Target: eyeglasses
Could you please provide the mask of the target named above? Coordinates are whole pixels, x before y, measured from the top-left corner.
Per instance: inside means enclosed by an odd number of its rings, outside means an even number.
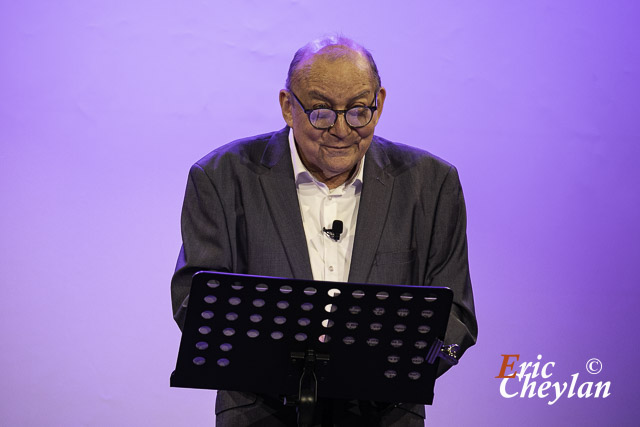
[[[307,115],[312,126],[318,129],[329,129],[334,126],[337,120],[338,114],[343,114],[348,125],[353,128],[360,128],[368,125],[371,121],[374,113],[377,109],[377,91],[374,98],[374,106],[359,106],[350,108],[346,110],[337,110],[326,108],[306,109],[296,95],[291,90],[290,92]]]

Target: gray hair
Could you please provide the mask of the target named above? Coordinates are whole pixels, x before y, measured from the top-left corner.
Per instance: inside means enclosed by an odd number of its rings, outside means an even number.
[[[377,67],[372,55],[367,49],[353,40],[341,35],[336,35],[332,36],[326,36],[310,42],[299,49],[295,54],[290,64],[285,85],[286,90],[291,90],[291,86],[295,78],[294,74],[303,60],[328,46],[344,46],[362,54],[368,60],[371,70],[371,74],[374,82],[376,91],[380,89],[381,85],[381,81]]]

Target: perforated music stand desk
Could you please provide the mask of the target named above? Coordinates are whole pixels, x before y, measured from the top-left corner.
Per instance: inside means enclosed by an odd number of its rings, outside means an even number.
[[[447,288],[344,283],[301,280],[207,272],[200,272],[194,275],[176,368],[169,383],[174,387],[245,391],[286,397],[299,396],[302,370],[311,363],[317,379],[317,397],[369,400],[384,402],[431,404],[438,362],[441,354],[453,293]]]

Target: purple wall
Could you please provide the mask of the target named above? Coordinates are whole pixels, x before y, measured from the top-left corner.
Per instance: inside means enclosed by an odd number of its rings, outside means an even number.
[[[214,392],[168,388],[180,335],[170,316],[169,283],[180,242],[179,215],[188,167],[208,151],[233,139],[283,127],[276,97],[295,49],[325,32],[340,31],[369,47],[377,60],[388,95],[378,135],[425,148],[459,167],[467,200],[471,264],[480,330],[479,342],[455,369],[438,381],[434,406],[428,409],[429,425],[635,425],[638,419],[636,354],[638,305],[639,217],[640,93],[640,7],[635,1],[425,2],[386,2],[352,3],[279,1],[197,2],[145,1],[124,2],[24,1],[0,5],[0,195],[1,365],[0,411],[3,425],[212,425]],[[520,354],[520,361],[556,362],[550,381],[568,382],[578,372],[579,382],[611,381],[609,398],[561,398],[551,406],[546,398],[502,398],[499,391],[501,354]],[[584,363],[595,357],[602,361],[601,373],[588,374]],[[508,393],[518,390],[517,380],[509,380]]]

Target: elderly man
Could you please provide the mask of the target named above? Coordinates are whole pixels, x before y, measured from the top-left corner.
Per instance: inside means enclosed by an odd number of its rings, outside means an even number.
[[[191,167],[182,213],[183,245],[172,282],[173,314],[179,326],[183,326],[192,274],[202,269],[257,275],[333,281],[451,287],[455,294],[445,341],[459,344],[462,352],[475,343],[477,331],[467,257],[466,220],[464,200],[456,168],[426,152],[374,136],[374,130],[382,114],[386,94],[371,53],[350,39],[335,37],[314,41],[297,51],[291,64],[285,88],[278,94],[286,127],[279,131],[236,141],[215,150]],[[424,425],[424,406],[321,400],[316,414],[318,425]],[[247,393],[219,391],[216,404],[217,425],[295,426],[295,410],[272,397]],[[332,223],[342,221],[342,233],[333,233]]]

